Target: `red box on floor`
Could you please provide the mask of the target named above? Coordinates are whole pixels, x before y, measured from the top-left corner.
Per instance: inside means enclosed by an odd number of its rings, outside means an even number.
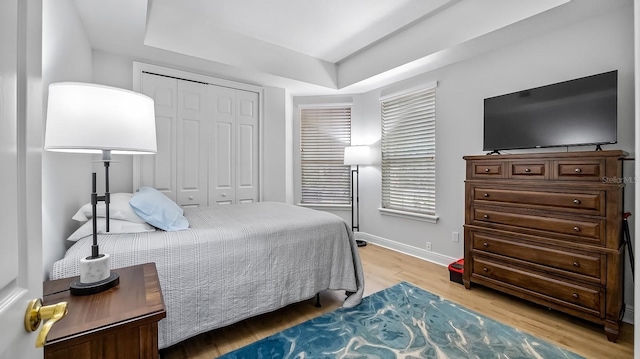
[[[459,259],[458,261],[451,263],[448,267],[450,274],[450,281],[456,282],[462,284],[463,284],[464,259]]]

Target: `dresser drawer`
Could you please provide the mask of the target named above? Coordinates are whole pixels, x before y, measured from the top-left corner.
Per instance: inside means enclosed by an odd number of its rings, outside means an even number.
[[[509,178],[530,179],[548,179],[548,161],[538,161],[540,162],[530,161],[523,162],[517,161],[519,162],[509,162]]]
[[[604,244],[605,230],[605,221],[601,219],[579,218],[568,219],[530,215],[516,213],[502,212],[476,208],[473,212],[475,224],[480,225],[487,223],[499,224],[519,227],[533,230],[573,236],[575,241],[600,245]]]
[[[605,262],[602,255],[596,254],[583,254],[570,252],[565,249],[560,250],[520,241],[517,239],[470,231],[473,243],[473,250],[482,252],[501,255],[529,262],[535,265],[546,266],[562,271],[565,271],[589,277],[599,282],[603,274]]]
[[[554,210],[568,210],[578,213],[591,214],[601,216],[605,216],[605,195],[603,191],[594,191],[590,193],[570,193],[546,191],[532,191],[518,190],[500,189],[480,187],[473,187],[473,197],[475,201],[487,201],[487,203],[506,203],[516,205],[522,205],[527,208],[535,207],[539,209]]]
[[[602,178],[605,174],[605,160],[597,160],[587,160],[573,161],[567,160],[559,161],[555,161],[555,179],[560,180],[583,181],[592,181],[601,182]]]
[[[504,167],[503,162],[497,161],[493,162],[489,161],[479,161],[471,163],[471,173],[467,173],[473,178],[504,178]]]
[[[523,289],[523,290],[536,292],[572,305],[584,308],[590,311],[601,312],[602,299],[603,294],[601,289],[597,287],[590,287],[576,283],[558,280],[552,277],[548,277],[540,273],[529,271],[519,268],[506,266],[483,258],[474,258],[473,267],[473,275],[481,276],[512,285]]]

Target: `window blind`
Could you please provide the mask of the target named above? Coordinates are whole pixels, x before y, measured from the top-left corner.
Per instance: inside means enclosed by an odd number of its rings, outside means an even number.
[[[382,133],[381,145],[382,149],[382,208],[426,215],[435,215],[436,209],[435,127],[436,123],[435,110],[435,86],[381,101]]]
[[[351,132],[351,107],[324,107],[320,108],[301,108],[300,144],[301,162],[301,188],[302,192],[301,203],[308,204],[350,204],[350,167],[343,164],[344,148],[350,144]]]

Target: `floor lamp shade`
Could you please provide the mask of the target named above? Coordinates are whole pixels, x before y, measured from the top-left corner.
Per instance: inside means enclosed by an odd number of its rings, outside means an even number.
[[[151,154],[157,151],[155,123],[154,103],[152,99],[144,95],[123,89],[93,84],[64,82],[51,84],[49,90],[45,143],[45,150],[62,152],[101,153],[106,150],[114,154]]]
[[[371,160],[370,155],[370,146],[349,146],[345,147],[344,156],[344,165],[361,165],[370,164]]]

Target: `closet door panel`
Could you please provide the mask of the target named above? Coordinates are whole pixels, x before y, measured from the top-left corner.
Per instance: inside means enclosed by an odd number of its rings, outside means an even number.
[[[210,149],[209,184],[210,192],[209,205],[217,204],[222,205],[235,203],[235,190],[234,186],[236,179],[235,164],[234,159],[236,155],[234,143],[235,133],[235,94],[233,89],[216,86],[210,86],[211,90],[211,101],[214,105],[212,120],[215,129],[212,134],[213,142]]]
[[[154,99],[156,121],[157,155],[139,155],[138,160],[140,165],[139,180],[134,190],[142,186],[154,187],[175,201],[176,197],[176,141],[175,137],[177,112],[177,91],[178,83],[176,79],[143,73],[141,80],[142,93]]]
[[[157,153],[154,157],[150,156],[144,156],[144,160],[142,164],[146,169],[148,165],[148,170],[143,170],[143,173],[147,173],[152,174],[147,182],[147,184],[170,196],[175,200],[174,190],[175,188],[175,162],[172,157],[175,152],[171,149],[175,147],[175,138],[173,129],[175,120],[170,117],[162,117],[156,116]]]
[[[177,204],[187,207],[206,206],[208,194],[207,184],[208,180],[208,135],[209,119],[211,112],[207,99],[208,85],[181,80],[178,84],[178,95],[179,99],[177,129],[178,166],[177,171]]]
[[[235,160],[236,174],[237,178],[235,191],[237,203],[257,202],[259,190],[259,167],[258,123],[259,111],[258,94],[254,92],[236,90],[236,104],[237,108],[236,123],[237,134],[236,141],[237,156]]]

